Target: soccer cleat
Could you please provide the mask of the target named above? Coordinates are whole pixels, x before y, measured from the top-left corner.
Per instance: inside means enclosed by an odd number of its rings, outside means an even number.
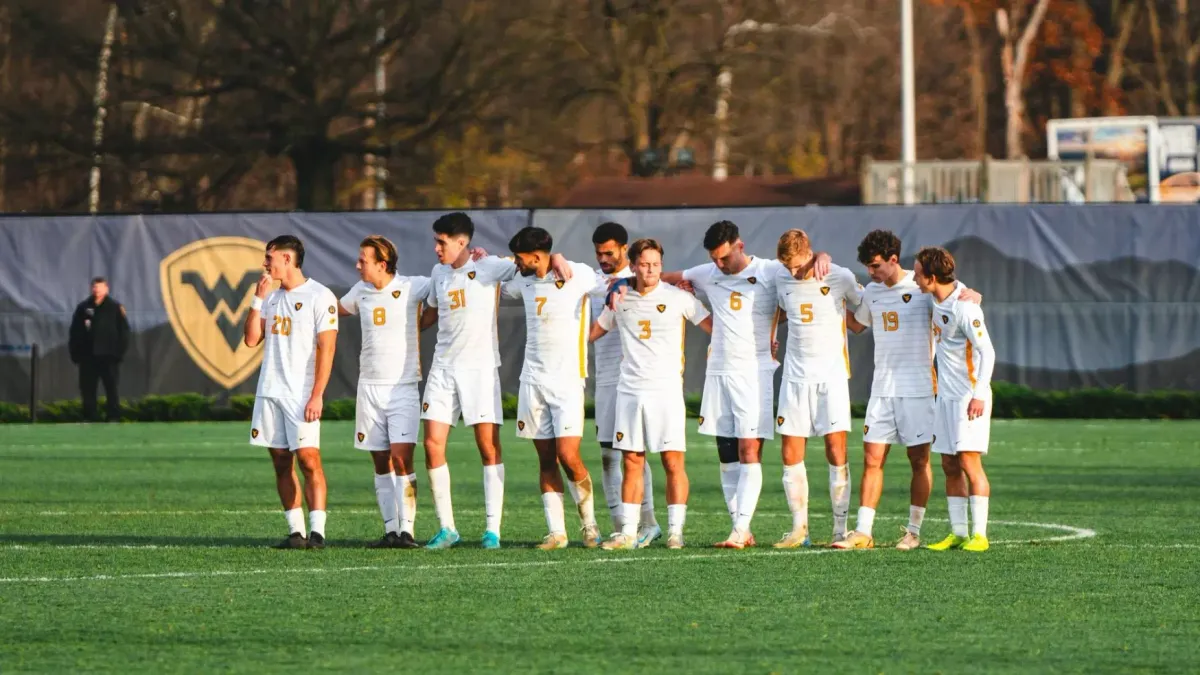
[[[458,543],[460,539],[460,535],[454,530],[443,527],[438,532],[424,547],[428,550],[438,550],[447,549]]]
[[[272,547],[276,549],[303,549],[307,547],[307,540],[304,534],[298,532],[294,532],[281,542]]]
[[[401,532],[398,538],[398,548],[405,549],[415,549],[421,547],[415,540],[412,534],[405,532]]]
[[[944,539],[937,543],[925,546],[928,550],[937,551],[946,551],[954,548],[958,548],[968,541],[967,537],[962,537],[951,534]]]
[[[919,536],[914,534],[905,528],[903,537],[895,546],[896,550],[906,551],[913,550],[920,547],[920,540]]]
[[[742,550],[748,546],[749,535],[740,531],[735,528],[730,534],[726,540],[714,544],[714,548]]]
[[[847,537],[847,532],[837,532],[835,531],[832,536],[832,540],[830,546],[832,547],[844,541]]]
[[[496,550],[501,548],[500,539],[498,534],[487,530],[482,537],[481,542],[481,547],[486,550]]]
[[[606,550],[631,550],[635,549],[637,542],[634,537],[618,532],[613,534],[610,538],[601,544],[601,549]]]
[[[684,548],[685,545],[682,533],[668,533],[667,546],[668,549],[676,550]]]
[[[661,528],[657,523],[641,527],[637,538],[636,547],[640,549],[648,547],[655,541],[661,538],[663,535]]]
[[[388,532],[380,540],[368,544],[368,548],[377,549],[384,549],[401,548],[400,543],[400,534],[393,532]]]
[[[872,536],[856,531],[851,531],[845,538],[840,541],[836,541],[831,544],[831,548],[840,550],[863,549],[869,549],[874,548],[874,541]]]
[[[808,528],[805,526],[793,530],[782,537],[779,541],[772,546],[777,549],[791,549],[803,547],[810,547],[811,543],[808,533]]]
[[[554,550],[567,548],[568,544],[568,539],[565,533],[550,533],[544,537],[541,543],[536,546],[537,549],[544,550]]]
[[[989,550],[989,543],[987,537],[979,534],[975,534],[968,540],[960,546],[961,550],[972,552],[983,552]]]
[[[325,539],[323,535],[316,532],[310,534],[307,543],[307,548],[310,549],[320,550],[325,548]]]
[[[756,547],[757,543],[754,536],[751,532],[747,532],[747,537],[745,543],[745,547],[749,548]]]
[[[585,525],[581,528],[583,543],[586,548],[597,548],[602,541],[597,524],[593,524]]]

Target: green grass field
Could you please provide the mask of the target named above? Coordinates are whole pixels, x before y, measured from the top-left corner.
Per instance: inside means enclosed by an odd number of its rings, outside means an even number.
[[[544,532],[533,449],[504,430],[507,489],[503,551],[482,551],[476,544],[483,525],[481,471],[466,432],[456,430],[451,456],[457,519],[466,544],[450,551],[372,551],[362,546],[381,535],[368,457],[352,449],[348,423],[327,423],[323,453],[330,487],[329,550],[276,551],[265,548],[286,534],[265,452],[245,445],[245,424],[0,427],[0,671],[263,672],[298,668],[347,671],[700,672],[1196,672],[1200,666],[1200,422],[996,421],[992,432],[992,550],[984,554],[877,551],[715,551],[709,546],[728,532],[713,446],[696,436],[688,457],[692,487],[686,549],[611,553],[579,548],[547,553],[529,548]],[[907,462],[895,455],[875,531],[881,543],[895,541],[907,517]],[[774,442],[755,531],[765,544],[790,527]],[[830,521],[823,454],[809,452],[814,540],[829,540]],[[923,533],[928,541],[948,532],[940,472]],[[422,470],[417,537],[428,539],[437,524]],[[861,447],[856,434],[851,440],[856,506]],[[598,451],[589,443],[589,466],[599,475]],[[659,520],[667,521],[659,470]],[[596,508],[608,529],[601,495]]]

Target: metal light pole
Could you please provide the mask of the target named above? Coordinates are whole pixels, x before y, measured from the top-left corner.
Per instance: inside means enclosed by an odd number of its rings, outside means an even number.
[[[915,92],[913,29],[913,0],[901,0],[902,86],[902,132],[903,194],[904,204],[911,205],[915,203],[914,171],[916,159]]]
[[[110,7],[107,17],[100,56],[94,99],[95,113],[93,139],[93,162],[89,183],[89,212],[93,214],[97,213],[100,199],[101,159],[100,149],[103,141],[104,125],[107,113],[106,106],[108,94],[107,87],[108,72],[118,15],[118,5],[114,2]]]

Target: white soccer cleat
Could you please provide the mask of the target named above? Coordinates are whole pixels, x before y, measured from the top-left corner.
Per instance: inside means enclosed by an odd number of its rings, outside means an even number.
[[[740,550],[750,546],[750,537],[749,533],[740,531],[735,528],[730,534],[726,540],[714,544],[715,548]]]
[[[831,544],[832,545],[841,543],[845,541],[847,537],[847,533],[845,531],[839,532],[835,531],[833,534]]]
[[[684,548],[684,541],[682,533],[669,533],[666,547],[669,549],[676,550]]]
[[[582,528],[582,535],[584,546],[587,548],[597,548],[601,543],[601,538],[597,524],[592,524],[584,525]]]
[[[898,550],[905,551],[914,550],[920,547],[921,542],[919,536],[912,533],[905,528],[903,538],[894,546]]]
[[[640,549],[648,547],[655,541],[661,538],[663,534],[661,528],[658,524],[654,524],[641,527],[638,535],[636,547]]]

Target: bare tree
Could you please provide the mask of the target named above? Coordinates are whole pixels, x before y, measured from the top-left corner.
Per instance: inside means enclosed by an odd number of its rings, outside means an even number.
[[[1024,157],[1022,135],[1025,128],[1024,123],[1025,112],[1024,89],[1030,54],[1033,41],[1042,25],[1051,0],[1037,0],[1032,12],[1028,12],[1028,4],[1022,0],[1016,0],[1007,8],[1001,8],[996,12],[997,29],[1004,42],[1002,53],[1002,63],[1005,85],[1005,104],[1008,115],[1006,133],[1007,156],[1011,159]]]

